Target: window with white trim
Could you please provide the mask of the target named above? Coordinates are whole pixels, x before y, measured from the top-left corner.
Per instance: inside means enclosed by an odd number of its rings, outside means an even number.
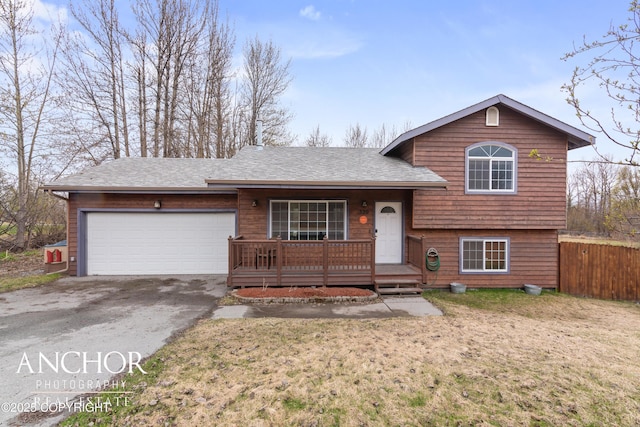
[[[278,200],[270,202],[270,238],[279,236],[284,240],[321,240],[326,236],[331,240],[344,240],[346,235],[346,201],[289,200],[285,201]]]
[[[462,273],[486,273],[496,272],[503,273],[509,271],[509,240],[505,238],[461,238],[461,257],[460,264]]]
[[[500,193],[515,193],[516,184],[516,150],[508,145],[501,143],[485,143],[473,145],[467,148],[466,153],[466,191],[472,193],[476,192],[479,193],[495,192]]]

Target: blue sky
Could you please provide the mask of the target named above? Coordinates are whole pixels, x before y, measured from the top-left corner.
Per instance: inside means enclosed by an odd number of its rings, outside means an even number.
[[[611,26],[627,23],[630,0],[441,0],[218,0],[221,18],[228,18],[236,37],[236,66],[241,68],[243,44],[257,35],[261,40],[271,40],[280,47],[284,58],[291,58],[292,82],[282,101],[295,116],[290,126],[300,146],[315,127],[331,137],[333,146],[343,145],[346,130],[355,123],[366,128],[370,134],[384,125],[402,130],[407,122],[417,127],[501,93],[585,131],[560,88],[568,81],[575,66],[586,64],[590,56],[579,57],[567,63],[560,58],[585,38],[589,41],[598,40]],[[581,101],[600,117],[610,117],[601,93],[597,88],[589,88],[582,93]],[[628,156],[628,151],[615,150],[605,137],[597,134],[599,150],[621,160]],[[570,152],[569,160],[592,160],[596,153],[588,147]],[[123,21],[132,18],[128,0],[117,0]],[[52,0],[59,7],[67,7],[67,0]]]
[[[583,130],[559,87],[569,81],[573,67],[587,61],[588,57],[567,63],[559,59],[585,36],[589,40],[599,39],[612,25],[627,22],[629,4],[627,0],[537,1],[464,0],[452,1],[384,1],[368,0],[296,1],[219,0],[221,14],[228,17],[235,30],[238,56],[247,38],[257,35],[263,40],[270,39],[281,48],[284,56],[292,58],[291,71],[294,79],[283,101],[295,116],[290,126],[301,144],[317,125],[332,138],[333,145],[342,145],[346,128],[357,123],[372,132],[383,124],[401,129],[407,121],[416,127],[501,93]],[[591,148],[572,151],[571,159],[592,159],[595,155]],[[599,137],[598,145],[602,151],[613,152],[604,137]],[[597,105],[597,92],[592,90],[591,97]]]

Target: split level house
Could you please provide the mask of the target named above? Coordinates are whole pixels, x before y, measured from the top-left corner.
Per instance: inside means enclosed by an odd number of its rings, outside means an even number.
[[[376,285],[409,283],[442,288],[456,281],[472,287],[522,287],[526,282],[550,289],[558,286],[558,231],[566,227],[567,151],[594,144],[593,136],[503,95],[499,95],[407,132],[382,149],[325,148],[248,146],[229,159],[126,158],[115,160],[45,185],[43,189],[68,199],[68,272],[72,275],[131,275],[216,274],[227,276],[228,286]]]

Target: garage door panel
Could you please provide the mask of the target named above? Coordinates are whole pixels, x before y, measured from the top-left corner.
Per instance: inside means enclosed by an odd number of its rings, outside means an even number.
[[[87,275],[140,274],[227,274],[228,236],[235,234],[235,213],[129,213],[93,212],[87,214]]]

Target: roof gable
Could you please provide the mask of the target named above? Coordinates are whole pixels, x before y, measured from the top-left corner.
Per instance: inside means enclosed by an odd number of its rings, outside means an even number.
[[[500,94],[481,102],[404,133],[398,137],[379,153],[386,155],[405,142],[423,134],[490,107],[501,104],[521,114],[559,131],[567,135],[569,150],[586,146],[591,145],[595,143],[595,137],[574,127],[516,101],[504,95]]]

